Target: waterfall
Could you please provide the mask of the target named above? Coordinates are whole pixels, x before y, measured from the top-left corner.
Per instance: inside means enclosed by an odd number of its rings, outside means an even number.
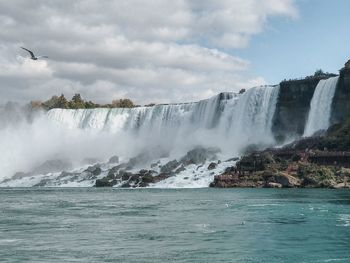
[[[178,145],[191,143],[225,148],[233,154],[239,154],[240,150],[250,144],[260,144],[265,145],[272,144],[274,140],[271,131],[272,119],[274,115],[279,90],[279,86],[263,86],[249,89],[244,93],[239,95],[232,93],[222,93],[209,99],[193,103],[181,104],[159,105],[148,107],[140,107],[129,109],[83,109],[77,110],[55,109],[49,111],[47,115],[52,120],[72,129],[94,130],[115,133],[124,132],[157,144],[162,144],[166,141],[171,141],[171,147],[180,147]]]
[[[275,112],[277,100],[279,92],[279,86],[266,86],[262,87],[256,87],[248,90],[238,99],[240,100],[230,102],[225,109],[224,116],[221,121],[221,126],[226,130],[226,134],[232,138],[230,141],[232,147],[239,149],[243,148],[251,144],[262,144],[267,145],[273,143],[274,141],[271,130],[273,117]]]
[[[100,160],[106,160],[114,154],[125,158],[132,157],[145,150],[160,149],[175,156],[181,156],[188,151],[199,145],[206,147],[218,147],[222,149],[223,158],[236,156],[241,153],[243,148],[251,144],[273,144],[273,137],[271,133],[271,125],[280,86],[266,86],[248,89],[244,94],[222,93],[209,99],[191,103],[160,105],[148,107],[124,108],[70,109],[53,109],[45,113],[41,113],[29,122],[24,122],[16,127],[8,126],[0,130],[0,168],[2,172],[0,179],[12,176],[17,171],[28,171],[47,160],[58,159],[68,159],[76,166],[80,165],[84,158],[96,158]]]
[[[71,129],[77,128],[84,129],[102,130],[112,132],[117,132],[122,130],[127,131],[135,131],[149,130],[161,132],[164,129],[170,128],[178,130],[187,127],[209,129],[215,127],[228,100],[232,99],[234,95],[231,93],[222,93],[212,98],[193,103],[161,105],[157,105],[150,107],[140,107],[128,109],[119,108],[81,109],[76,110],[68,109],[56,109],[50,110],[47,114],[49,119],[58,122]]]
[[[331,107],[336,88],[338,80],[338,76],[324,80],[320,80],[316,88],[310,105],[310,109],[309,113],[304,132],[304,136],[309,136],[313,135],[316,131],[323,130],[327,129],[329,127],[329,123],[331,114]]]

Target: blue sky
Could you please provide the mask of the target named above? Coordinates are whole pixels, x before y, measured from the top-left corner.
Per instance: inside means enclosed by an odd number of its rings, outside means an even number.
[[[251,74],[263,76],[268,83],[273,84],[277,83],[285,78],[298,78],[312,74],[315,70],[320,68],[326,71],[337,73],[338,71],[350,57],[350,0],[300,0],[295,2],[299,13],[299,17],[295,19],[289,18],[273,17],[269,19],[266,31],[258,35],[254,36],[248,48],[233,51],[233,53],[248,60],[252,63]]]

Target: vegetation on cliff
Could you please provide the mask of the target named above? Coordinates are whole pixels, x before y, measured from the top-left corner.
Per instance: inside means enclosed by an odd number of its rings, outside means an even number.
[[[30,103],[32,108],[41,108],[47,110],[56,108],[67,109],[80,109],[103,108],[132,108],[137,106],[129,99],[120,99],[114,100],[109,104],[98,104],[91,101],[85,101],[78,93],[73,96],[71,100],[67,100],[63,94],[59,96],[53,96],[48,100],[44,102],[40,101],[33,101]]]
[[[327,72],[325,72],[321,69],[317,69],[314,74],[309,76],[303,77],[305,78],[293,79],[288,79],[290,80],[285,79],[280,83],[290,82],[294,82],[296,81],[301,82],[305,82],[312,81],[316,79],[317,80],[324,79],[336,76],[336,74]]]

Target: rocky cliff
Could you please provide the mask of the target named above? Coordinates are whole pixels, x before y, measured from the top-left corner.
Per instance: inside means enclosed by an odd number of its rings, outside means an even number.
[[[346,116],[350,115],[350,68],[348,67],[344,67],[344,68],[340,70],[340,74],[339,79],[333,101],[332,108],[331,122],[332,124],[341,122],[342,121],[346,118]]]
[[[280,84],[280,90],[273,122],[272,130],[277,140],[282,141],[287,138],[294,138],[303,135],[304,130],[310,108],[310,104],[316,87],[320,80],[335,76],[334,74],[322,74],[317,76],[308,77],[304,79],[296,80],[282,81]],[[350,113],[350,63],[340,70],[339,79],[333,101],[332,105],[331,124],[342,122]]]
[[[310,103],[319,80],[328,78],[335,75],[329,74],[325,74],[320,76],[314,76],[299,80],[284,81],[280,83],[280,90],[273,122],[272,130],[277,140],[280,141],[290,137],[294,138],[302,135],[304,131],[305,125],[310,107]]]

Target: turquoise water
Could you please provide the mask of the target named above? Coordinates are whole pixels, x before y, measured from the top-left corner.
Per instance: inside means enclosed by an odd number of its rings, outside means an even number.
[[[149,189],[141,190],[97,189],[0,189],[0,262],[7,262],[350,262],[350,191],[337,190],[267,189],[241,189],[219,190],[214,189],[164,190]]]

